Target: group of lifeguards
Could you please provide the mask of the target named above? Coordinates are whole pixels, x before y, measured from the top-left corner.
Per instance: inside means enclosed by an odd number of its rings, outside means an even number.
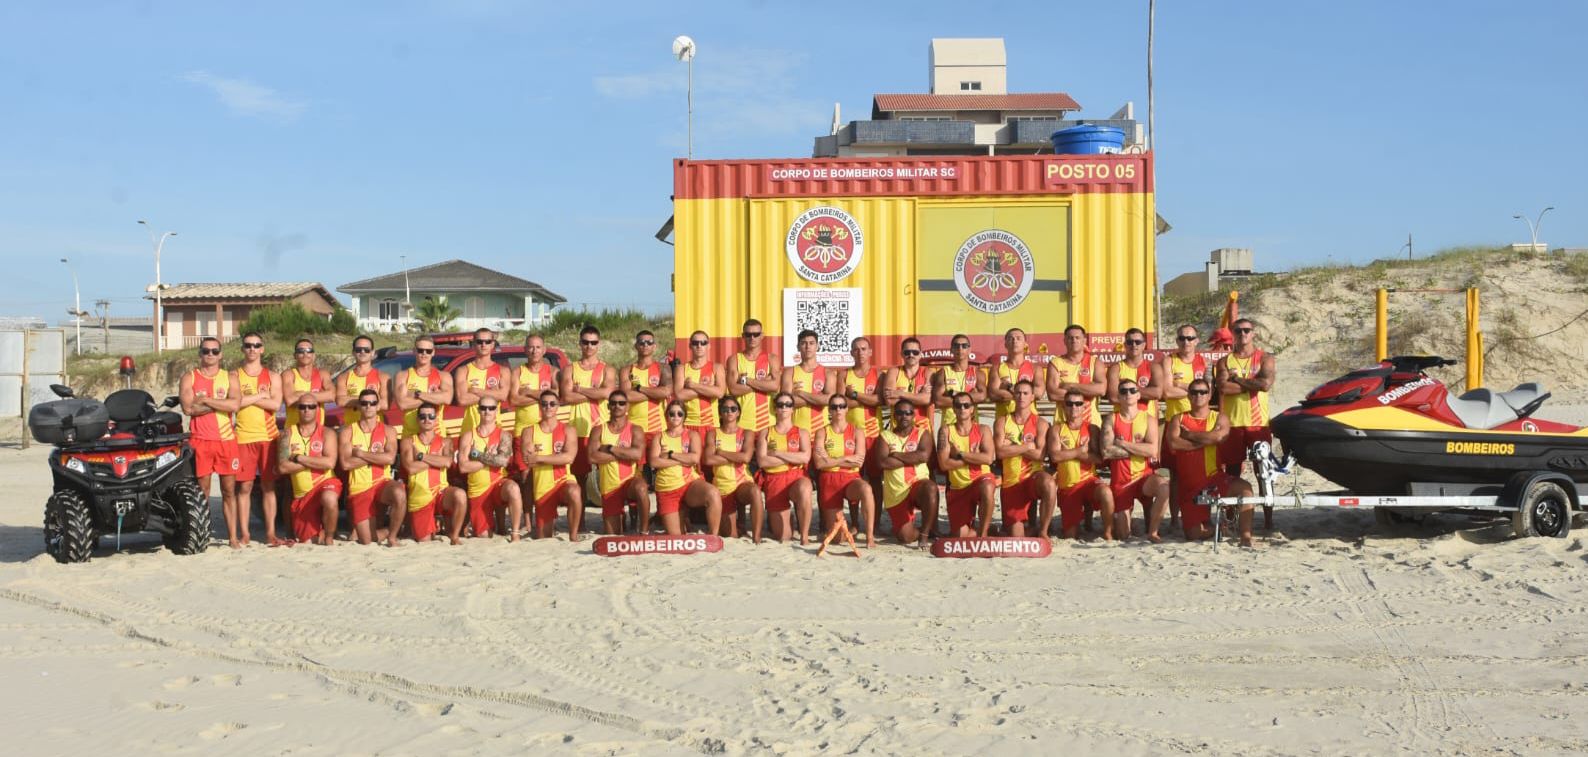
[[[200,367],[182,378],[181,390],[203,486],[218,477],[230,544],[247,544],[251,494],[257,478],[268,542],[277,545],[275,478],[291,478],[290,523],[296,540],[330,544],[344,505],[356,540],[397,545],[403,526],[420,542],[444,532],[454,545],[465,535],[549,538],[562,508],[571,541],[580,540],[587,489],[594,487],[606,534],[661,530],[679,535],[699,520],[708,533],[809,542],[815,517],[825,529],[849,516],[874,546],[881,510],[899,542],[925,545],[939,530],[939,476],[944,481],[949,536],[1048,536],[1056,514],[1062,536],[1075,539],[1100,511],[1103,539],[1130,539],[1134,505],[1145,505],[1144,535],[1156,543],[1164,515],[1182,524],[1186,539],[1209,538],[1209,508],[1194,502],[1198,493],[1249,494],[1239,474],[1249,444],[1266,438],[1274,358],[1256,348],[1250,320],[1232,324],[1233,351],[1209,367],[1199,352],[1196,328],[1180,326],[1174,351],[1149,361],[1140,329],[1125,334],[1123,359],[1107,364],[1089,350],[1086,331],[1076,324],[1064,331],[1064,351],[1043,365],[1032,358],[1020,328],[1005,333],[1005,353],[982,365],[971,362],[970,339],[958,334],[950,342],[951,362],[928,369],[918,339],[903,339],[897,366],[879,367],[867,338],[851,342],[852,367],[830,369],[817,362],[818,333],[800,332],[797,360],[786,368],[765,349],[763,325],[753,318],[743,325],[741,349],[722,365],[710,360],[710,336],[699,330],[688,337],[689,355],[672,365],[657,358],[654,334],[637,334],[634,361],[616,370],[599,359],[600,332],[588,326],[579,334],[579,358],[560,369],[549,363],[541,336],[526,338],[526,362],[513,370],[495,360],[496,334],[480,328],[472,340],[474,354],[448,372],[434,366],[435,342],[423,335],[414,341],[414,364],[391,377],[374,368],[373,341],[354,339],[354,366],[332,381],[316,366],[313,341],[298,340],[292,367],[273,375],[262,363],[264,340],[255,333],[242,337],[243,363],[233,371],[222,370],[218,340],[200,345]],[[456,439],[442,432],[443,407],[464,409]],[[339,431],[324,426],[324,405],[334,400],[347,414]],[[1241,543],[1251,543],[1251,509],[1238,515]],[[1035,403],[1044,396],[1056,404],[1050,420],[1040,417]],[[980,407],[992,402],[993,426],[981,424]],[[403,413],[401,427],[385,423],[392,406]],[[286,425],[278,432],[276,411],[285,406]],[[994,507],[1001,504],[1001,528],[994,528]]]

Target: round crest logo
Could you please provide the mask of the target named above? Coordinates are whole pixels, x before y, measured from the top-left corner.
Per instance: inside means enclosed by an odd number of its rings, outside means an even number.
[[[978,310],[992,314],[1008,312],[1018,306],[1029,294],[1034,278],[1034,260],[1028,245],[1017,236],[1001,229],[988,229],[972,235],[960,247],[954,259],[954,280],[957,289],[965,301]]]
[[[821,284],[834,283],[850,275],[857,267],[863,254],[864,240],[862,232],[856,220],[844,210],[828,206],[820,206],[804,211],[790,226],[785,244],[787,256],[795,269],[803,278]]]

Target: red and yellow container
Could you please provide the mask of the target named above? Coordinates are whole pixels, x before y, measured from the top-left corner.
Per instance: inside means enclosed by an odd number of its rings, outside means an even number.
[[[1155,334],[1155,219],[1151,154],[703,161],[678,160],[675,164],[674,210],[676,350],[686,356],[689,333],[700,328],[711,335],[713,359],[722,360],[738,349],[741,323],[752,316],[763,322],[770,349],[788,362],[793,333],[808,324],[823,334],[822,362],[846,363],[848,338],[857,333],[871,338],[880,364],[895,364],[900,340],[915,335],[929,354],[945,353],[953,333],[968,333],[978,360],[1003,352],[1003,332],[1016,325],[1027,332],[1035,356],[1063,352],[1062,331],[1075,322],[1092,331],[1095,348],[1105,352],[1131,326]]]

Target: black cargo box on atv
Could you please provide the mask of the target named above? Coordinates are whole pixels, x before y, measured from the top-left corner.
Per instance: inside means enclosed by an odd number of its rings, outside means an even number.
[[[28,416],[28,424],[33,438],[40,443],[55,445],[89,442],[104,436],[108,429],[110,417],[105,405],[98,400],[72,398],[41,403],[31,407]]]

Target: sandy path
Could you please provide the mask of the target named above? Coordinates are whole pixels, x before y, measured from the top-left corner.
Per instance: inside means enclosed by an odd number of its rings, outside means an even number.
[[[250,753],[338,754],[774,752],[1051,753],[1056,744],[1099,754],[1445,752],[1582,753],[1588,745],[1588,561],[1583,538],[1509,540],[1484,525],[1451,515],[1404,535],[1373,535],[1370,513],[1282,510],[1281,533],[1253,552],[1174,543],[1162,546],[1061,545],[1048,560],[932,560],[907,548],[884,547],[863,560],[814,558],[794,546],[731,544],[718,556],[605,559],[561,541],[510,546],[500,541],[385,549],[356,547],[225,550],[182,559],[161,550],[153,536],[135,537],[126,553],[61,567],[40,553],[39,512],[48,487],[41,449],[0,451],[0,666],[10,754],[132,748],[137,753],[197,753],[217,746]]]

